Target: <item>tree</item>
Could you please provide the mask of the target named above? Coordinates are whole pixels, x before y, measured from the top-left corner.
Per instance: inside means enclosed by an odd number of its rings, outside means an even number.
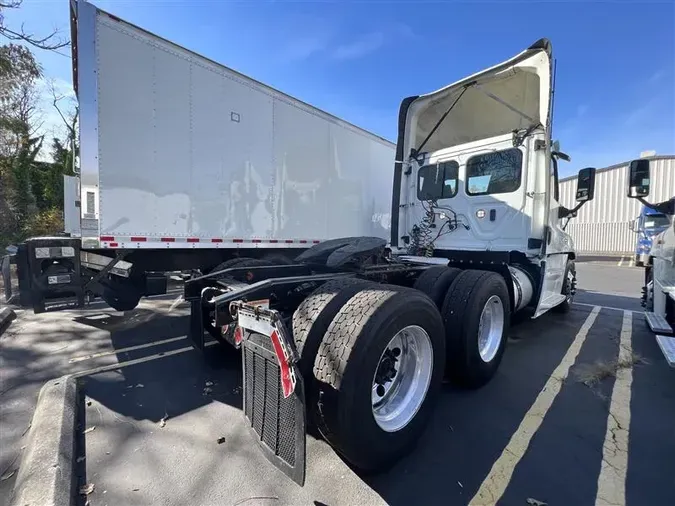
[[[51,50],[55,50],[69,45],[69,41],[61,39],[58,35],[57,29],[45,36],[38,36],[32,33],[26,31],[25,27],[23,23],[19,29],[12,29],[6,25],[3,13],[10,9],[18,9],[24,0],[0,0],[0,35],[11,41],[24,42],[40,49]]]
[[[45,50],[56,50],[70,43],[60,38],[57,31],[44,35],[35,35],[24,27],[9,27],[4,16],[8,10],[19,8],[24,0],[0,0],[0,37],[10,41],[0,47],[0,248],[12,242],[19,241],[30,235],[49,234],[62,231],[63,174],[72,174],[74,158],[77,152],[75,141],[77,110],[71,115],[63,113],[58,103],[63,97],[54,96],[54,105],[64,121],[66,128],[65,140],[54,139],[52,145],[53,163],[38,162],[36,158],[43,144],[43,136],[36,135],[41,126],[38,105],[37,81],[42,77],[42,71],[29,46]]]
[[[35,201],[31,186],[31,175],[32,165],[42,144],[42,138],[35,135],[37,108],[36,82],[41,75],[41,70],[34,57],[28,48],[14,44],[0,45],[0,243],[7,243],[14,240],[19,232],[23,220],[35,212]]]

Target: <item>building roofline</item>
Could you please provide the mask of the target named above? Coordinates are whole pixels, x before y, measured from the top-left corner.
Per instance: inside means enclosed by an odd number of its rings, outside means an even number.
[[[615,164],[605,168],[597,169],[596,173],[608,171],[627,166],[630,161],[626,161],[621,163]],[[675,155],[657,155],[641,158],[652,161],[654,160],[671,159],[675,160]],[[569,180],[576,179],[578,175],[573,175],[560,179],[559,182],[563,182]]]

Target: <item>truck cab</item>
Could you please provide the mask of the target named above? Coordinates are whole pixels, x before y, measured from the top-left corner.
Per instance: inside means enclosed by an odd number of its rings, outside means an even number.
[[[652,235],[653,246],[645,262],[645,276],[642,291],[642,303],[645,308],[646,321],[651,331],[655,333],[657,342],[669,365],[675,368],[675,195],[669,200],[658,203],[651,203],[646,200],[650,194],[650,161],[645,159],[631,161],[628,168],[629,182],[627,196],[636,199],[660,217],[660,233]],[[645,221],[652,221],[651,217]]]
[[[543,38],[515,57],[434,92],[404,100],[400,111],[397,156],[400,166],[395,175],[392,233],[392,245],[408,251],[409,255],[448,258],[452,265],[494,269],[499,265],[526,280],[526,299],[515,305],[516,310],[529,305],[535,308],[535,317],[569,300],[575,286],[574,247],[571,236],[563,230],[578,208],[593,197],[595,168],[586,168],[579,172],[576,208],[567,210],[559,203],[558,160],[570,160],[551,139],[553,85],[551,44]]]
[[[648,264],[653,243],[653,238],[666,230],[670,223],[670,219],[667,215],[657,211],[647,206],[643,206],[640,215],[629,224],[629,228],[636,234],[635,257],[635,265],[640,267]]]

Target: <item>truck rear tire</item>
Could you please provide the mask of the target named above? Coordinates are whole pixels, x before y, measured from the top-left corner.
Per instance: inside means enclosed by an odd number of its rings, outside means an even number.
[[[447,375],[457,383],[468,388],[477,388],[487,383],[494,375],[501,361],[504,352],[510,320],[510,302],[509,293],[503,277],[498,273],[476,270],[465,270],[458,275],[447,294],[441,311],[446,334],[447,358]]]
[[[304,378],[314,378],[312,373],[317,352],[321,342],[333,319],[344,304],[362,288],[368,281],[355,278],[348,278],[328,281],[312,292],[304,299],[293,314],[292,325],[293,336],[299,358],[298,366]]]
[[[361,289],[340,310],[331,323],[320,345],[314,365],[314,375],[317,381],[317,401],[311,405],[323,436],[344,458],[360,469],[367,471],[382,470],[391,465],[400,457],[411,450],[424,429],[440,390],[445,360],[444,332],[439,312],[431,300],[419,291],[390,285],[373,285]]]
[[[316,400],[316,382],[313,372],[314,364],[320,344],[333,319],[347,301],[363,288],[369,282],[361,279],[353,278],[347,278],[328,281],[315,290],[306,298],[302,302],[293,314],[292,325],[292,332],[299,358],[298,367],[305,382],[305,396],[312,402]],[[308,420],[312,426],[317,427],[317,422],[310,410]]]
[[[421,291],[430,297],[440,310],[446,294],[455,279],[462,271],[459,269],[441,265],[430,267],[423,272],[414,283],[413,288]]]

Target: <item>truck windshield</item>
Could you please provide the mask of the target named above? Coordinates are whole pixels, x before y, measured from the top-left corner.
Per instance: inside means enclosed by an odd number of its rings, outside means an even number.
[[[665,227],[669,226],[669,219],[666,215],[658,214],[654,214],[650,215],[645,215],[644,228],[649,230],[654,229]]]

